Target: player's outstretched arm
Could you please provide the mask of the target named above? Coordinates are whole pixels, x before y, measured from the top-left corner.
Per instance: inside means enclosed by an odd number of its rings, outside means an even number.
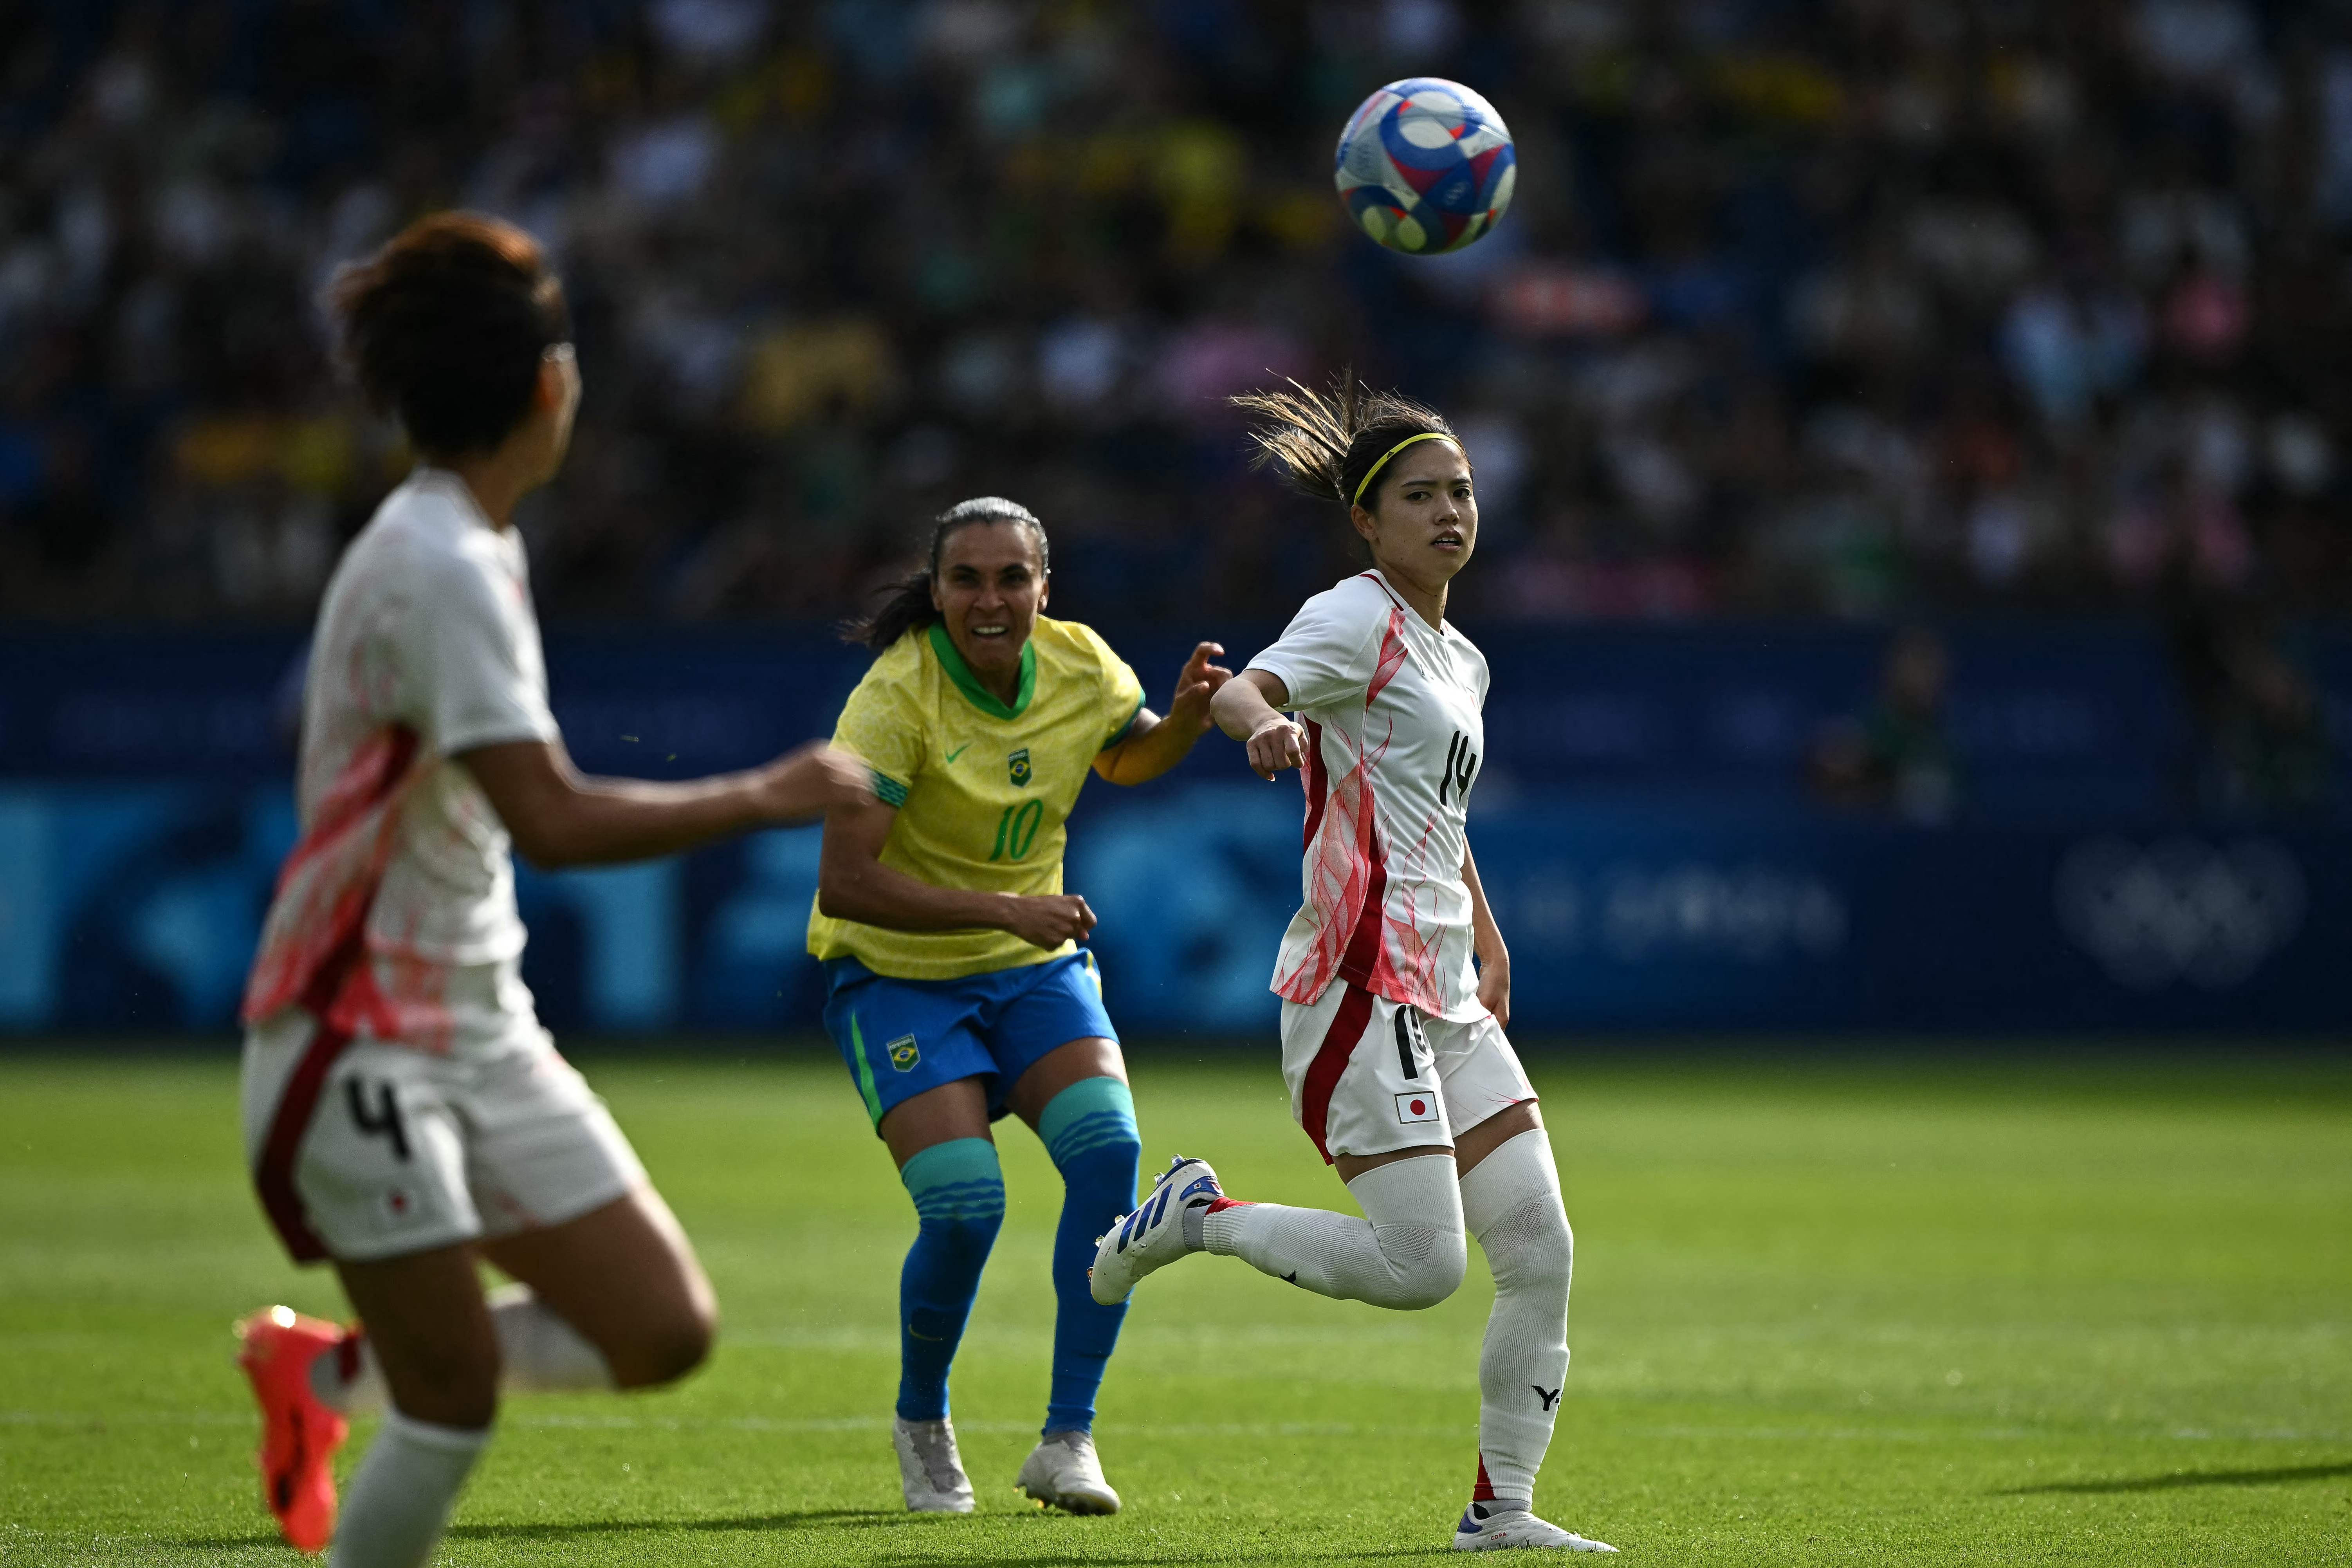
[[[1264,669],[1248,668],[1223,684],[1210,701],[1210,717],[1229,737],[1244,742],[1250,766],[1268,781],[1286,769],[1303,766],[1307,758],[1304,729],[1286,717],[1279,708],[1289,700],[1282,679]]]
[[[1510,955],[1483,889],[1473,855],[1466,844],[1462,873],[1471,898],[1474,947],[1478,962],[1478,997],[1503,1028],[1508,1028],[1510,1011]]]
[[[1171,710],[1164,718],[1145,708],[1139,711],[1126,736],[1098,755],[1093,765],[1098,775],[1116,784],[1135,785],[1155,779],[1178,764],[1211,726],[1209,713],[1212,698],[1232,679],[1232,671],[1209,661],[1224,651],[1219,643],[1199,643],[1180,673]]]
[[[1097,920],[1082,897],[1074,894],[1024,895],[939,887],[882,864],[879,858],[898,812],[880,801],[836,808],[827,814],[819,868],[818,906],[825,916],[886,929],[921,931],[985,929],[1002,930],[1048,951],[1090,932]]]
[[[675,784],[582,775],[559,741],[503,742],[472,749],[457,757],[475,775],[525,859],[542,868],[620,862],[660,857],[744,831],[812,820],[831,808],[872,802],[870,773],[860,760],[823,742],[810,742],[758,769]]]

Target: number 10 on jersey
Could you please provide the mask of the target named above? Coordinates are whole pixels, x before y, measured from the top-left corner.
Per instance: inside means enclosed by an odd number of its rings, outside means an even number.
[[[1030,850],[1039,831],[1045,808],[1042,801],[1033,798],[1004,809],[997,827],[994,846],[988,858],[991,862],[1002,860],[1021,861]]]

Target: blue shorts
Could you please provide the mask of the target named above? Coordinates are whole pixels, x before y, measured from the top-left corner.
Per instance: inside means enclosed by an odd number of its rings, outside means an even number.
[[[916,1094],[964,1078],[983,1078],[992,1121],[1005,1114],[1004,1096],[1032,1065],[1065,1043],[1086,1037],[1118,1038],[1102,1003],[1099,975],[1091,952],[1083,950],[1059,959],[940,981],[903,980],[877,974],[854,959],[829,960],[824,1022],[854,1077],[876,1126],[889,1110]]]

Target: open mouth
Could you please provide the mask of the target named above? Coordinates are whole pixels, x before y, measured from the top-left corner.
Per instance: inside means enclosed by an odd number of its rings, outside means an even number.
[[[1433,541],[1433,547],[1440,550],[1457,551],[1463,547],[1463,536],[1457,531],[1449,530],[1438,533]]]
[[[972,625],[968,627],[969,634],[975,638],[993,638],[1004,637],[1009,634],[1009,626],[1003,624]]]

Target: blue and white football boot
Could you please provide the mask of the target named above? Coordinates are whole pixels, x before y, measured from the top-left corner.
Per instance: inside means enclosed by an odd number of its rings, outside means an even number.
[[[1461,1552],[1528,1549],[1615,1554],[1619,1549],[1601,1542],[1587,1539],[1546,1521],[1527,1510],[1515,1508],[1504,1512],[1492,1503],[1472,1503],[1465,1510],[1454,1537],[1453,1549]]]
[[[1098,1239],[1096,1258],[1089,1271],[1090,1294],[1098,1304],[1110,1305],[1125,1300],[1141,1277],[1187,1254],[1204,1249],[1201,1223],[1186,1224],[1187,1215],[1207,1209],[1224,1196],[1213,1171],[1206,1162],[1178,1155],[1133,1214],[1124,1216]]]

